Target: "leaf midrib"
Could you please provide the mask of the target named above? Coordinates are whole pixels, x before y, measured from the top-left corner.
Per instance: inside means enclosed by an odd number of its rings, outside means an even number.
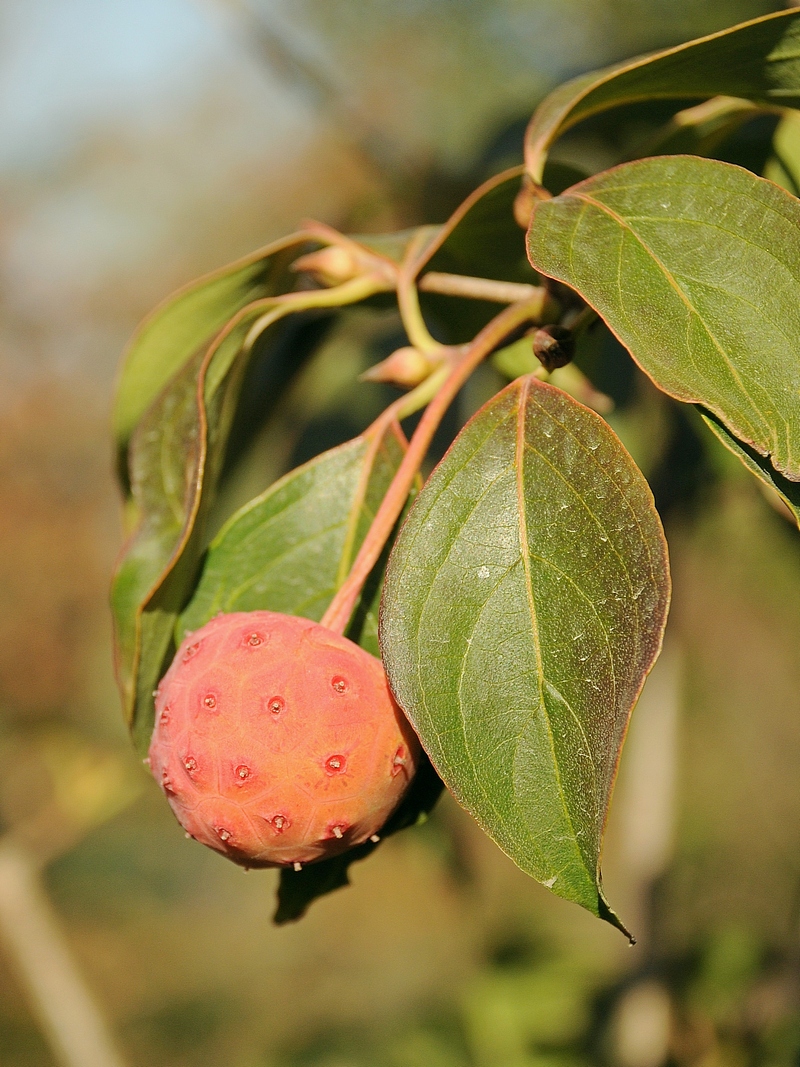
[[[585,869],[586,862],[581,849],[572,814],[566,799],[560,765],[556,752],[554,734],[544,693],[545,678],[537,613],[534,594],[527,526],[527,509],[525,504],[524,467],[526,416],[526,407],[531,378],[525,378],[518,393],[516,424],[515,459],[516,486],[520,544],[525,582],[525,589],[532,629],[532,636],[535,652],[540,706],[546,726],[554,770],[562,808],[573,837],[573,844]],[[596,785],[596,769],[582,724],[569,704],[565,701],[577,724],[588,751]],[[515,749],[515,758],[523,735],[520,731]]]

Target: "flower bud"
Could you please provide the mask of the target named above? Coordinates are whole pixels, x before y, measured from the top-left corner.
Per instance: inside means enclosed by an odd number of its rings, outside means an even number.
[[[361,380],[390,383],[403,388],[413,388],[426,379],[435,367],[429,358],[414,347],[407,346],[398,349],[383,361],[370,368],[361,375]]]
[[[291,265],[293,270],[313,273],[320,281],[331,286],[341,284],[352,279],[362,272],[356,256],[348,250],[338,245],[331,245],[300,257]]]

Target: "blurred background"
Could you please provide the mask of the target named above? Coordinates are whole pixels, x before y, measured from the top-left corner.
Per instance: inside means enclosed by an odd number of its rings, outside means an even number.
[[[800,1065],[800,536],[758,486],[692,417],[652,389],[609,338],[583,369],[616,404],[610,419],[650,478],[667,526],[676,585],[667,643],[634,717],[611,815],[604,867],[608,897],[640,938],[637,946],[523,876],[447,796],[426,826],[399,834],[353,871],[353,886],[315,903],[303,922],[279,929],[271,925],[275,872],[243,872],[184,838],[125,736],[112,674],[107,586],[121,537],[108,434],[108,409],[119,355],[139,318],[176,286],[281,235],[309,215],[350,231],[371,232],[442,220],[480,180],[520,159],[524,122],[543,93],[573,74],[778,9],[764,0],[4,0],[0,12],[0,1066],[41,1067],[72,1062],[57,1033],[85,1019],[83,1067],[575,1067],[583,1065],[734,1067]],[[385,399],[378,386],[353,384],[356,374],[397,346],[397,323],[390,315],[355,311],[344,316],[293,384],[257,450],[260,483],[363,428]],[[581,129],[562,149],[565,160],[594,170],[651,129],[652,115]],[[771,124],[747,125],[721,156],[769,161]],[[450,432],[496,384],[489,371],[461,396]],[[245,471],[235,493],[248,496]]]

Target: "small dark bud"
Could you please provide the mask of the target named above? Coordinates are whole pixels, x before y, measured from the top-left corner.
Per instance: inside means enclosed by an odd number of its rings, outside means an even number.
[[[550,372],[571,362],[574,356],[575,344],[574,336],[568,328],[557,325],[549,325],[537,330],[533,336],[533,348],[534,354],[546,370]]]

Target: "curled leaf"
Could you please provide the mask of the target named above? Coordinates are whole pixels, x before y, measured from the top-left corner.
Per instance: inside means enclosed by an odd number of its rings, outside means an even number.
[[[557,137],[585,118],[620,105],[648,99],[686,99],[722,96],[741,98],[771,108],[800,106],[800,16],[795,10],[777,12],[668,49],[617,64],[605,69],[580,76],[558,87],[537,108],[527,130],[525,152],[527,170],[535,182],[541,182],[548,150]]]

